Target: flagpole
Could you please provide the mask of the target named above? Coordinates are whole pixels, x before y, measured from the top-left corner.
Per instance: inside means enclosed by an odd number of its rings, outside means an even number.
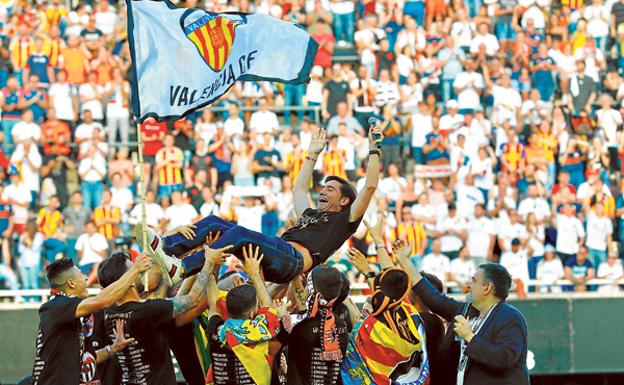
[[[141,222],[142,228],[141,239],[136,241],[140,242],[143,252],[152,252],[148,245],[147,236],[146,209],[145,200],[146,196],[145,174],[144,169],[143,142],[141,130],[141,125],[138,121],[137,124],[138,157],[139,173],[139,182],[138,184],[140,197],[141,211]],[[148,270],[143,275],[143,283],[144,289],[143,293],[146,294],[149,292],[149,287]]]

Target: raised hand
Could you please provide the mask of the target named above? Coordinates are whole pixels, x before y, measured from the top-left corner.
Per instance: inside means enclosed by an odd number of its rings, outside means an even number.
[[[324,128],[319,128],[319,130],[313,135],[310,143],[308,152],[313,156],[316,156],[321,153],[327,144],[327,132]]]
[[[244,260],[242,265],[239,265],[239,268],[244,271],[247,275],[251,276],[257,274],[259,274],[261,269],[260,265],[264,255],[260,254],[260,250],[259,246],[255,246],[255,249],[253,244],[248,244],[248,246],[242,248],[243,254],[243,258]]]
[[[377,144],[379,143],[380,144],[384,137],[383,132],[383,128],[384,127],[379,124],[370,129],[369,132],[368,136],[369,142],[369,149],[374,150],[372,149],[377,149]]]
[[[204,247],[205,257],[205,261],[213,266],[217,266],[226,262],[226,258],[230,255],[226,252],[232,248],[231,244],[221,248],[217,249],[213,249],[206,245]]]
[[[371,271],[370,266],[366,258],[358,249],[354,248],[347,249],[347,254],[349,259],[353,265],[360,273],[364,275]]]
[[[220,237],[221,235],[221,231],[218,231],[213,237],[213,233],[211,230],[205,240],[205,245],[209,246],[216,242]]]
[[[130,345],[133,345],[137,343],[135,339],[133,338],[126,339],[124,331],[124,320],[118,318],[115,322],[115,328],[112,333],[115,335],[115,339],[111,347],[112,352],[115,353],[121,351]]]
[[[365,218],[363,221],[368,230],[368,231],[372,238],[375,244],[381,244],[383,241],[383,230],[384,218],[380,213],[377,217],[377,221],[374,225],[370,225],[368,221]]]
[[[397,260],[407,260],[410,258],[413,248],[413,243],[407,244],[407,242],[403,240],[398,240],[392,245],[392,250],[394,255]]]
[[[281,317],[289,314],[290,313],[289,309],[291,308],[291,303],[289,299],[287,298],[280,299],[278,298],[273,300],[273,306],[277,312],[279,317]]]

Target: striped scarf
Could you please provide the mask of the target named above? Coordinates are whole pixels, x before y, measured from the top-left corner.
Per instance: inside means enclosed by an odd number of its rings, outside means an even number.
[[[283,318],[282,323],[286,332],[291,333],[298,324],[309,318],[313,318],[320,314],[320,332],[321,344],[322,350],[320,354],[320,359],[324,361],[336,361],[342,359],[342,354],[340,347],[336,326],[336,320],[331,308],[337,300],[335,299],[328,301],[319,293],[315,290],[312,279],[312,274],[308,274],[306,288],[308,292],[308,296],[306,302],[306,310],[304,313],[292,314]]]

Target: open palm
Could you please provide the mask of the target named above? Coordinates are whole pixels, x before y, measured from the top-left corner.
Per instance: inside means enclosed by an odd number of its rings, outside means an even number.
[[[325,147],[327,143],[327,132],[324,128],[320,128],[312,137],[309,148],[309,153],[313,155],[317,155],[321,153]]]

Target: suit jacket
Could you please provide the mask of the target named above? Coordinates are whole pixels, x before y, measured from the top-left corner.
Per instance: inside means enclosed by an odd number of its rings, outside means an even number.
[[[524,320],[520,312],[510,305],[501,300],[493,309],[491,313],[479,331],[467,345],[465,351],[468,361],[464,376],[464,385],[526,385],[530,383],[526,365],[527,347],[527,328]],[[461,314],[464,303],[456,301],[438,292],[425,278],[412,288],[420,298],[431,310],[451,323],[451,329],[454,317]]]

